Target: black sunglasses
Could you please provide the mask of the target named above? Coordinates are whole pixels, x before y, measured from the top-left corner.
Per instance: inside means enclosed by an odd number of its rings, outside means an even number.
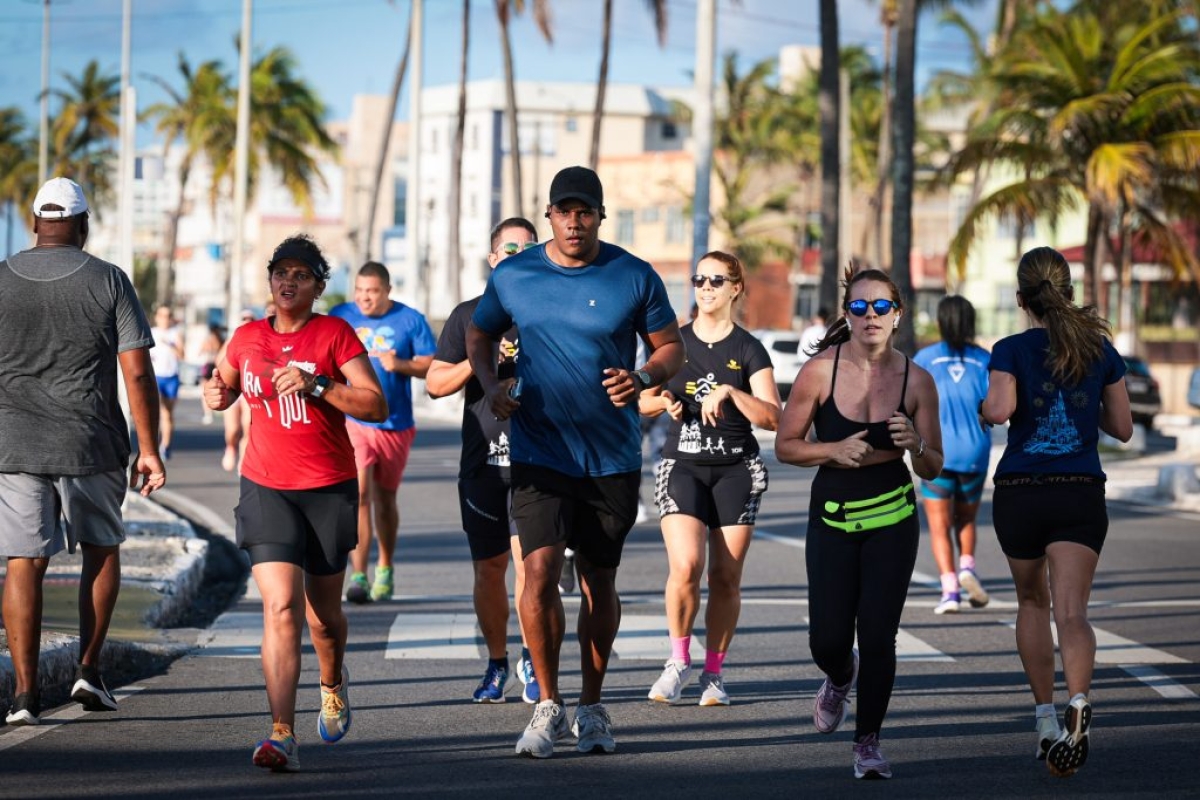
[[[507,242],[500,245],[496,252],[503,252],[506,256],[511,256],[522,250],[527,250],[536,247],[539,243],[530,241],[521,245],[514,242]]]
[[[707,275],[698,273],[691,276],[691,284],[697,289],[702,288],[706,280],[714,288],[720,289],[726,282],[732,282],[732,278],[722,275]]]
[[[879,299],[869,302],[863,299],[857,299],[848,303],[847,308],[854,315],[860,317],[865,316],[869,307],[879,316],[886,315],[894,309],[899,307],[895,301],[888,299]]]

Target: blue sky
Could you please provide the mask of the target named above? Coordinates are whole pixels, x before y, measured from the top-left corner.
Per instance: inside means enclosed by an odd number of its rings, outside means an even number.
[[[409,0],[255,0],[253,33],[256,52],[281,44],[294,51],[301,74],[316,87],[334,119],[346,117],[355,93],[387,93],[402,50],[409,9]],[[132,75],[141,108],[164,97],[147,75],[157,75],[177,85],[177,58],[182,50],[194,64],[213,57],[236,69],[235,36],[241,20],[241,0],[132,0]],[[660,48],[654,36],[651,17],[643,0],[617,0],[610,81],[687,85],[694,62],[696,0],[669,0],[667,44]],[[555,42],[545,43],[528,14],[512,23],[517,78],[585,80],[596,74],[599,62],[600,0],[551,0]],[[819,44],[818,0],[718,0],[718,52],[736,50],[745,65],[776,54],[783,44]],[[113,74],[120,70],[122,0],[51,0],[51,87],[63,86],[61,72],[78,74],[91,58]],[[41,0],[3,0],[0,4],[0,106],[17,105],[36,126],[42,37]],[[450,84],[458,80],[460,0],[426,0],[426,85]],[[501,77],[503,73],[492,0],[472,0],[470,79]],[[922,73],[963,64],[970,54],[963,39],[927,16],[918,43],[918,63]],[[882,43],[875,0],[840,0],[842,43],[863,43],[879,54]],[[993,19],[995,0],[985,0],[969,13],[986,25]],[[402,99],[401,118],[406,117],[406,99]]]

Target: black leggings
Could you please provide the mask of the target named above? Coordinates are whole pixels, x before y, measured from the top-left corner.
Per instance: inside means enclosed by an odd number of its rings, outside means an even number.
[[[809,644],[814,663],[837,685],[844,685],[852,675],[852,652],[857,628],[860,663],[857,685],[856,742],[871,733],[879,734],[889,704],[896,672],[896,638],[919,546],[919,525],[911,479],[902,459],[858,470],[820,469],[813,485],[806,542],[806,556],[810,615]],[[889,504],[903,512],[911,504],[913,513],[884,527],[850,531],[829,523],[831,507],[900,490]]]

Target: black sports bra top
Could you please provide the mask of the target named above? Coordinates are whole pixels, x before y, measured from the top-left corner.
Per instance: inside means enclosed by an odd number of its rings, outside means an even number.
[[[868,431],[865,441],[876,450],[899,450],[892,440],[886,420],[878,422],[862,422],[850,420],[843,416],[837,407],[834,396],[841,344],[837,346],[835,357],[830,394],[826,402],[819,405],[814,420],[815,429],[819,440],[823,442],[840,441],[864,429]],[[901,397],[898,410],[907,416],[905,401],[909,371],[909,359],[905,355],[905,371]]]

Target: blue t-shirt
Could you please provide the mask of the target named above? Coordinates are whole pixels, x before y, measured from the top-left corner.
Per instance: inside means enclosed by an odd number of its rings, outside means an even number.
[[[978,407],[987,394],[989,354],[985,349],[973,344],[967,344],[961,352],[955,352],[943,341],[921,349],[912,360],[930,373],[935,382],[939,400],[939,419],[941,428],[944,457],[943,469],[963,473],[987,473],[991,442],[990,433],[984,430],[978,421]]]
[[[381,423],[366,422],[350,417],[346,417],[355,423],[385,430],[402,431],[414,427],[411,376],[385,370],[378,357],[379,353],[394,350],[397,358],[406,359],[434,354],[436,347],[435,337],[424,316],[415,310],[397,301],[392,301],[390,309],[380,316],[365,316],[353,302],[342,303],[330,310],[330,315],[342,318],[350,324],[367,350],[381,384],[389,409],[389,417]]]
[[[636,402],[622,408],[614,407],[602,385],[606,368],[634,369],[638,336],[667,328],[676,318],[662,281],[648,263],[611,244],[603,243],[594,262],[582,267],[565,268],[547,258],[544,246],[525,251],[502,261],[492,273],[471,321],[483,331],[497,337],[516,325],[521,337],[517,374],[524,380],[520,407],[512,418],[511,462],[539,465],[572,476],[602,476],[641,470],[641,436]]]
[[[1104,387],[1121,379],[1126,372],[1125,362],[1106,338],[1103,342],[1103,361],[1092,366],[1085,378],[1077,386],[1064,386],[1055,379],[1045,364],[1048,336],[1044,328],[1033,328],[997,342],[992,352],[990,370],[1014,375],[1017,385],[1017,406],[1011,418],[1006,449],[996,469],[996,477],[1014,474],[1048,473],[1104,476],[1097,449],[1099,436],[1100,402]]]

